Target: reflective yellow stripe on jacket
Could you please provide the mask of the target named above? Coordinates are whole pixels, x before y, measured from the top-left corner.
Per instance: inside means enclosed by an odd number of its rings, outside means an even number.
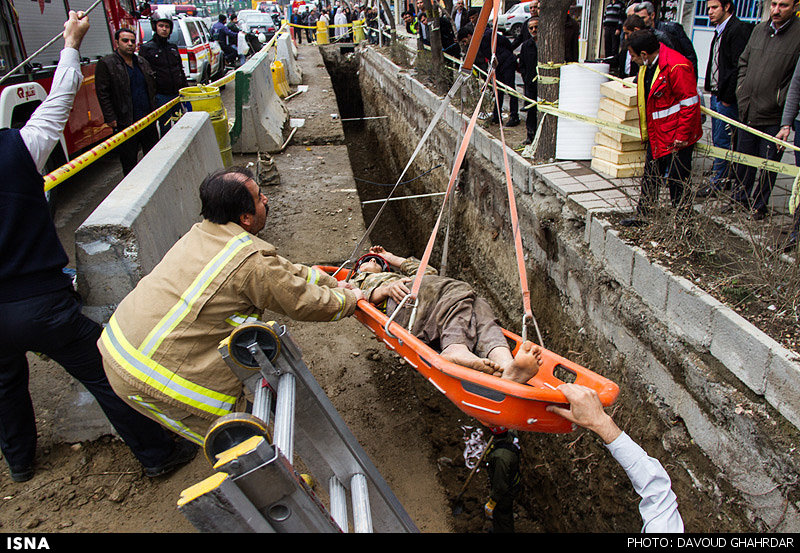
[[[221,251],[202,270],[179,300],[153,329],[144,340],[140,351],[147,356],[155,352],[161,343],[191,310],[195,302],[202,294],[211,282],[235,255],[245,246],[252,243],[249,233],[244,232],[231,239]]]
[[[114,316],[112,316],[102,334],[101,339],[104,345],[118,364],[133,377],[148,386],[165,395],[190,406],[216,416],[222,416],[232,411],[236,403],[235,397],[217,392],[191,382],[179,376],[143,354],[131,345],[122,333]]]
[[[165,395],[194,408],[216,416],[221,416],[232,411],[236,403],[235,397],[209,389],[185,379],[153,360],[152,356],[166,337],[179,325],[214,279],[236,255],[243,248],[252,242],[249,233],[244,232],[229,240],[219,253],[206,265],[176,303],[149,333],[138,350],[130,343],[122,332],[114,316],[110,320],[101,337],[103,343],[120,366],[135,379]]]

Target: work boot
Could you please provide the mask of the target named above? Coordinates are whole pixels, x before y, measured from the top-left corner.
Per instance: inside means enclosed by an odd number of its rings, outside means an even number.
[[[152,478],[167,475],[183,465],[193,460],[196,455],[198,449],[198,445],[183,439],[176,442],[174,450],[166,460],[160,465],[153,467],[145,467],[145,476]]]
[[[519,116],[515,117],[511,116],[505,126],[507,127],[511,127],[518,126],[521,122]]]
[[[20,483],[28,481],[32,479],[35,473],[33,465],[17,466],[13,466],[9,465],[10,473],[11,477],[14,482]]]

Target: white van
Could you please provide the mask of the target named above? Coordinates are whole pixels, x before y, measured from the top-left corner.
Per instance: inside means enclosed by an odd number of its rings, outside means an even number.
[[[189,16],[177,16],[173,19],[173,30],[168,40],[177,45],[182,59],[184,72],[190,82],[204,84],[221,78],[225,73],[225,65],[221,47],[217,42],[211,39],[210,29],[202,18]],[[141,44],[152,39],[153,30],[149,19],[142,19],[139,23]]]

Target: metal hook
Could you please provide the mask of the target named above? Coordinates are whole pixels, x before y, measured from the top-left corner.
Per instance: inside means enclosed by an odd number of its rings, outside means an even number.
[[[411,294],[407,294],[403,299],[398,305],[393,312],[385,324],[383,329],[387,336],[393,339],[399,339],[394,335],[389,331],[389,325],[392,323],[402,307],[411,296]]]

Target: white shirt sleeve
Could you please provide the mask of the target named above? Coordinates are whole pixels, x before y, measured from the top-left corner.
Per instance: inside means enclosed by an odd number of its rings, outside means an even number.
[[[20,134],[38,169],[41,172],[52,150],[61,137],[70,113],[77,92],[83,80],[80,64],[80,56],[78,50],[71,48],[65,48],[61,50],[60,59],[53,78],[50,91],[45,101],[35,110],[27,123],[20,130]]]
[[[682,533],[684,529],[683,521],[678,511],[677,498],[671,488],[671,480],[659,461],[651,457],[624,432],[620,436],[606,446],[628,475],[637,493],[642,499],[639,505],[639,509],[643,520],[642,532],[653,533]]]

